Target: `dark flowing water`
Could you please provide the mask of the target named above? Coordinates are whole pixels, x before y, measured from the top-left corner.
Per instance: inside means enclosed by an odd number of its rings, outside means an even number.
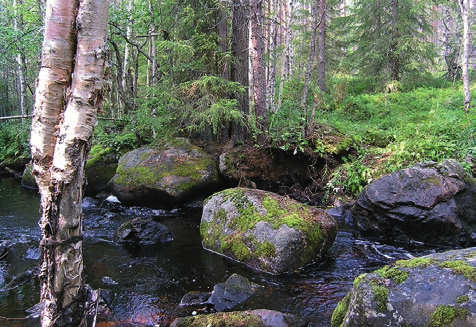
[[[199,209],[182,209],[171,211],[163,211],[137,207],[127,208],[115,203],[90,199],[85,199],[84,206],[85,218],[84,259],[87,283],[95,289],[108,289],[116,295],[112,303],[112,314],[98,321],[97,326],[167,326],[175,317],[192,314],[179,306],[181,298],[189,291],[211,291],[214,285],[223,282],[235,272],[263,286],[263,290],[236,309],[272,309],[301,316],[311,327],[329,327],[331,315],[338,302],[350,289],[354,278],[360,274],[374,270],[393,261],[431,252],[435,250],[417,245],[391,246],[355,239],[352,234],[351,226],[343,222],[339,222],[340,229],[336,240],[323,261],[308,267],[299,273],[280,276],[273,276],[258,272],[220,256],[203,250],[200,239],[199,228],[201,213]],[[39,295],[38,282],[33,278],[17,287],[12,287],[12,278],[29,270],[33,271],[38,265],[38,245],[40,234],[38,224],[39,214],[38,209],[39,197],[35,191],[26,190],[20,186],[18,180],[4,178],[0,180],[0,240],[12,240],[13,246],[7,258],[0,261],[0,317],[23,318],[29,315],[27,309],[38,303]],[[116,245],[112,240],[114,232],[123,223],[135,217],[151,217],[169,227],[175,239],[169,244],[134,250]],[[4,322],[6,318],[1,318],[2,326],[20,326],[22,319],[14,319]],[[34,326],[38,320],[26,320],[25,326]]]

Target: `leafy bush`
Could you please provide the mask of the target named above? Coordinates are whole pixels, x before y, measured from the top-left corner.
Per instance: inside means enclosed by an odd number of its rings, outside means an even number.
[[[7,164],[14,164],[19,160],[28,160],[30,157],[30,148],[29,144],[30,134],[30,122],[10,121],[6,121],[4,122],[0,122],[0,163]]]

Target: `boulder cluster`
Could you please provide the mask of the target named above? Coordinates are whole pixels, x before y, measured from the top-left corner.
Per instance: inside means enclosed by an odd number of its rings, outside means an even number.
[[[476,248],[470,248],[476,245],[476,182],[455,160],[446,160],[440,163],[422,163],[382,177],[365,187],[354,203],[346,205],[345,218],[351,222],[356,236],[384,243],[399,242],[418,242],[450,247],[456,250],[407,260],[401,260],[370,273],[357,277],[351,290],[338,305],[332,317],[331,327],[363,326],[476,326]],[[338,224],[328,212],[281,195],[255,188],[270,180],[262,179],[256,183],[243,177],[244,184],[252,188],[230,187],[230,182],[244,171],[251,177],[251,168],[234,164],[240,154],[235,151],[228,155],[224,153],[214,158],[185,139],[177,139],[159,148],[142,148],[129,152],[118,160],[111,153],[98,151],[103,160],[92,157],[87,165],[88,192],[95,194],[105,190],[112,192],[122,204],[165,209],[171,209],[198,198],[203,204],[200,232],[203,246],[206,250],[239,262],[261,272],[275,275],[300,272],[306,266],[322,259],[335,240],[338,232]],[[240,311],[218,314],[213,312],[229,311],[259,289],[258,285],[244,281],[242,277],[234,275],[229,280],[216,286],[211,294],[188,293],[184,298],[184,304],[195,301],[209,310],[209,314],[177,319],[172,326],[304,326],[303,322],[297,317],[268,310]],[[116,233],[116,242],[128,246],[146,246],[172,241],[172,236],[166,227],[150,219],[135,219],[121,227]],[[288,182],[297,182],[301,176],[282,169],[282,175],[291,178]],[[289,158],[280,157],[283,163]]]

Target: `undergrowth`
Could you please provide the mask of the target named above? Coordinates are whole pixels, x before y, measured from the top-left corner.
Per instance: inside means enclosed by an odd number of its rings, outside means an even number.
[[[351,96],[336,104],[333,110],[324,110],[319,112],[316,118],[317,121],[332,125],[345,134],[353,137],[357,145],[352,154],[343,158],[343,163],[333,173],[327,185],[327,192],[339,192],[355,196],[371,181],[383,175],[412,165],[418,162],[432,161],[437,162],[446,159],[457,159],[469,173],[472,167],[472,160],[476,151],[475,137],[476,115],[474,110],[466,113],[462,110],[463,94],[460,87],[449,86],[444,88],[416,88],[406,92],[367,94]]]

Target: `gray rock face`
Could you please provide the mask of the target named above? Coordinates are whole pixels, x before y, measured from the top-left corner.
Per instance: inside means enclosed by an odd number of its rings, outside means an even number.
[[[124,224],[117,230],[114,237],[115,241],[119,244],[133,246],[143,246],[152,245],[159,243],[169,242],[173,240],[173,238],[169,230],[166,226],[152,220],[148,219],[137,218]]]
[[[440,326],[451,327],[476,326],[476,295],[474,291],[476,287],[476,247],[462,250],[451,251],[408,260],[397,261],[392,267],[387,266],[372,273],[359,276],[354,282],[353,288],[339,304],[334,312],[332,319],[332,327],[350,327],[365,326],[369,327],[394,326]]]
[[[335,239],[337,232],[337,225],[333,218],[324,211],[315,207],[311,207],[274,193],[251,189],[235,188],[216,193],[208,199],[204,205],[200,228],[204,248],[241,262],[254,268],[268,273],[275,274],[294,272],[309,264],[322,258]]]
[[[134,150],[121,157],[115,176],[111,181],[113,194],[123,203],[127,205],[140,205],[158,208],[170,208],[182,204],[198,196],[206,196],[211,194],[219,184],[218,172],[215,164],[205,152],[189,143],[187,139],[178,139],[160,149],[142,148]]]
[[[359,196],[352,211],[356,229],[363,237],[373,237],[386,241],[392,240],[409,241],[414,240],[429,243],[445,245],[472,245],[471,235],[476,229],[476,215],[473,204],[476,200],[476,184],[473,178],[469,177],[459,163],[453,160],[446,160],[439,164],[422,164],[390,174],[379,179],[367,186]]]

